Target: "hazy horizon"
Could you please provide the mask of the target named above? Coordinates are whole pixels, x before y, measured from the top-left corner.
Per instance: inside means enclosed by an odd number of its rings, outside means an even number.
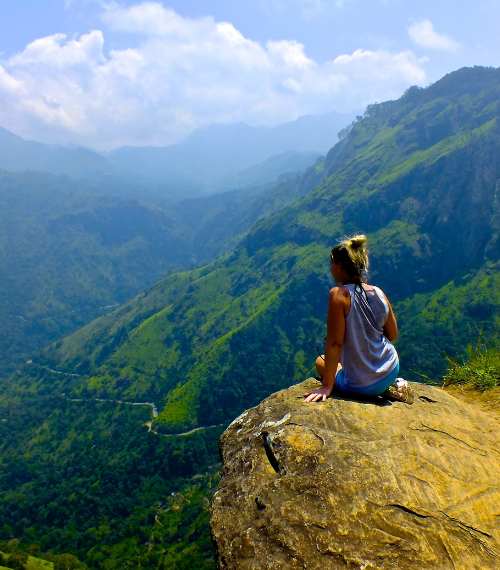
[[[166,146],[180,141],[195,130],[213,124],[245,123],[252,126],[274,126],[296,120],[299,116],[352,111],[375,102],[397,98],[411,85],[427,86],[460,67],[478,65],[499,67],[500,59],[497,30],[500,13],[500,0],[443,2],[384,0],[283,0],[155,1],[48,0],[42,5],[31,0],[0,5],[0,93],[3,103],[0,113],[0,125],[26,139],[55,144],[79,145],[103,151],[122,146]]]
[[[70,141],[65,142],[47,143],[43,141],[32,138],[27,138],[14,131],[7,128],[0,123],[0,128],[5,130],[12,134],[21,138],[27,142],[38,142],[52,146],[70,149],[84,148],[105,156],[107,156],[114,151],[127,146],[135,148],[163,148],[185,142],[193,135],[200,132],[205,132],[215,128],[234,127],[240,126],[271,131],[278,128],[293,124],[308,118],[319,118],[333,115],[346,116],[346,127],[350,120],[354,120],[355,113],[363,113],[363,109],[358,109],[350,113],[339,113],[335,111],[331,111],[327,113],[301,115],[295,119],[275,125],[265,125],[253,126],[243,121],[239,121],[230,123],[210,123],[196,128],[180,139],[164,145],[160,144],[156,145],[151,144],[137,145],[132,144],[128,145],[122,145],[105,149],[100,148],[89,145],[85,145]],[[326,148],[308,149],[320,152],[325,152],[331,148],[331,145]],[[303,150],[298,152],[308,152],[307,150]]]

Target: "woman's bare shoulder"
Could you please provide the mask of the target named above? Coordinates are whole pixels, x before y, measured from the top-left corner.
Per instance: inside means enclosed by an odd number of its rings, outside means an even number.
[[[343,304],[350,303],[350,296],[348,288],[345,286],[336,286],[330,290],[329,299],[330,302]]]

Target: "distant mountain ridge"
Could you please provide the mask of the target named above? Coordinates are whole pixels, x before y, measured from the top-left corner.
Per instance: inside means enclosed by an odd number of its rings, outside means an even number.
[[[337,141],[337,133],[353,119],[353,114],[331,113],[318,116],[304,116],[292,122],[274,128],[254,127],[245,124],[213,125],[196,131],[179,143],[165,147],[123,147],[101,154],[85,148],[72,149],[25,140],[0,127],[0,168],[10,171],[20,172],[29,170],[67,175],[77,179],[84,178],[120,177],[159,186],[157,192],[174,198],[195,196],[201,192],[208,193],[238,188],[238,180],[232,178],[247,169],[264,162],[270,158],[287,152],[319,154],[328,150]],[[274,161],[273,168],[262,177],[251,183],[243,181],[244,186],[272,181],[271,173],[275,173],[275,178],[287,170],[277,168],[279,161]]]
[[[277,180],[283,180],[286,176],[295,174],[304,171],[315,163],[323,154],[311,151],[288,151],[278,155],[274,155],[267,159],[263,162],[248,168],[228,179],[225,183],[229,188],[244,189],[259,186],[273,182]]]
[[[217,187],[231,189],[229,178],[250,167],[263,162],[272,156],[279,155],[287,151],[302,152],[312,151],[325,152],[337,142],[337,133],[354,119],[354,114],[330,113],[318,116],[304,116],[292,122],[272,128],[260,127],[251,127],[243,123],[228,125],[212,125],[206,128],[196,130],[182,142],[168,147],[122,147],[111,152],[108,156],[114,167],[133,174],[137,168],[148,172],[151,177],[161,177],[173,173],[178,176],[185,176],[190,173],[204,191],[210,191]]]
[[[110,167],[108,160],[100,154],[83,147],[72,149],[40,143],[33,141],[27,141],[0,126],[0,168],[13,172],[34,171],[46,172],[66,175],[79,178],[86,177],[101,176],[107,174]]]

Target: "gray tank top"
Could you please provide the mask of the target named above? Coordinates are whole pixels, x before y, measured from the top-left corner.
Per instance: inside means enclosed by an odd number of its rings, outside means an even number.
[[[359,387],[365,387],[374,384],[392,372],[398,364],[398,356],[394,347],[383,334],[383,328],[388,318],[389,308],[386,300],[381,290],[375,287],[371,290],[360,291],[360,287],[353,284],[347,284],[351,299],[351,307],[346,320],[345,336],[340,361],[344,370],[346,386]]]

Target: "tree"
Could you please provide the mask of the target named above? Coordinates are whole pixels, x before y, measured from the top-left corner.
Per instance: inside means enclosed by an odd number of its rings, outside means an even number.
[[[8,560],[4,560],[3,564],[8,568],[16,570],[26,570],[25,564],[28,560],[28,555],[23,553],[14,553],[10,554]]]
[[[86,568],[78,559],[78,558],[73,555],[69,554],[63,554],[55,557],[54,562],[54,570],[78,570]]]

